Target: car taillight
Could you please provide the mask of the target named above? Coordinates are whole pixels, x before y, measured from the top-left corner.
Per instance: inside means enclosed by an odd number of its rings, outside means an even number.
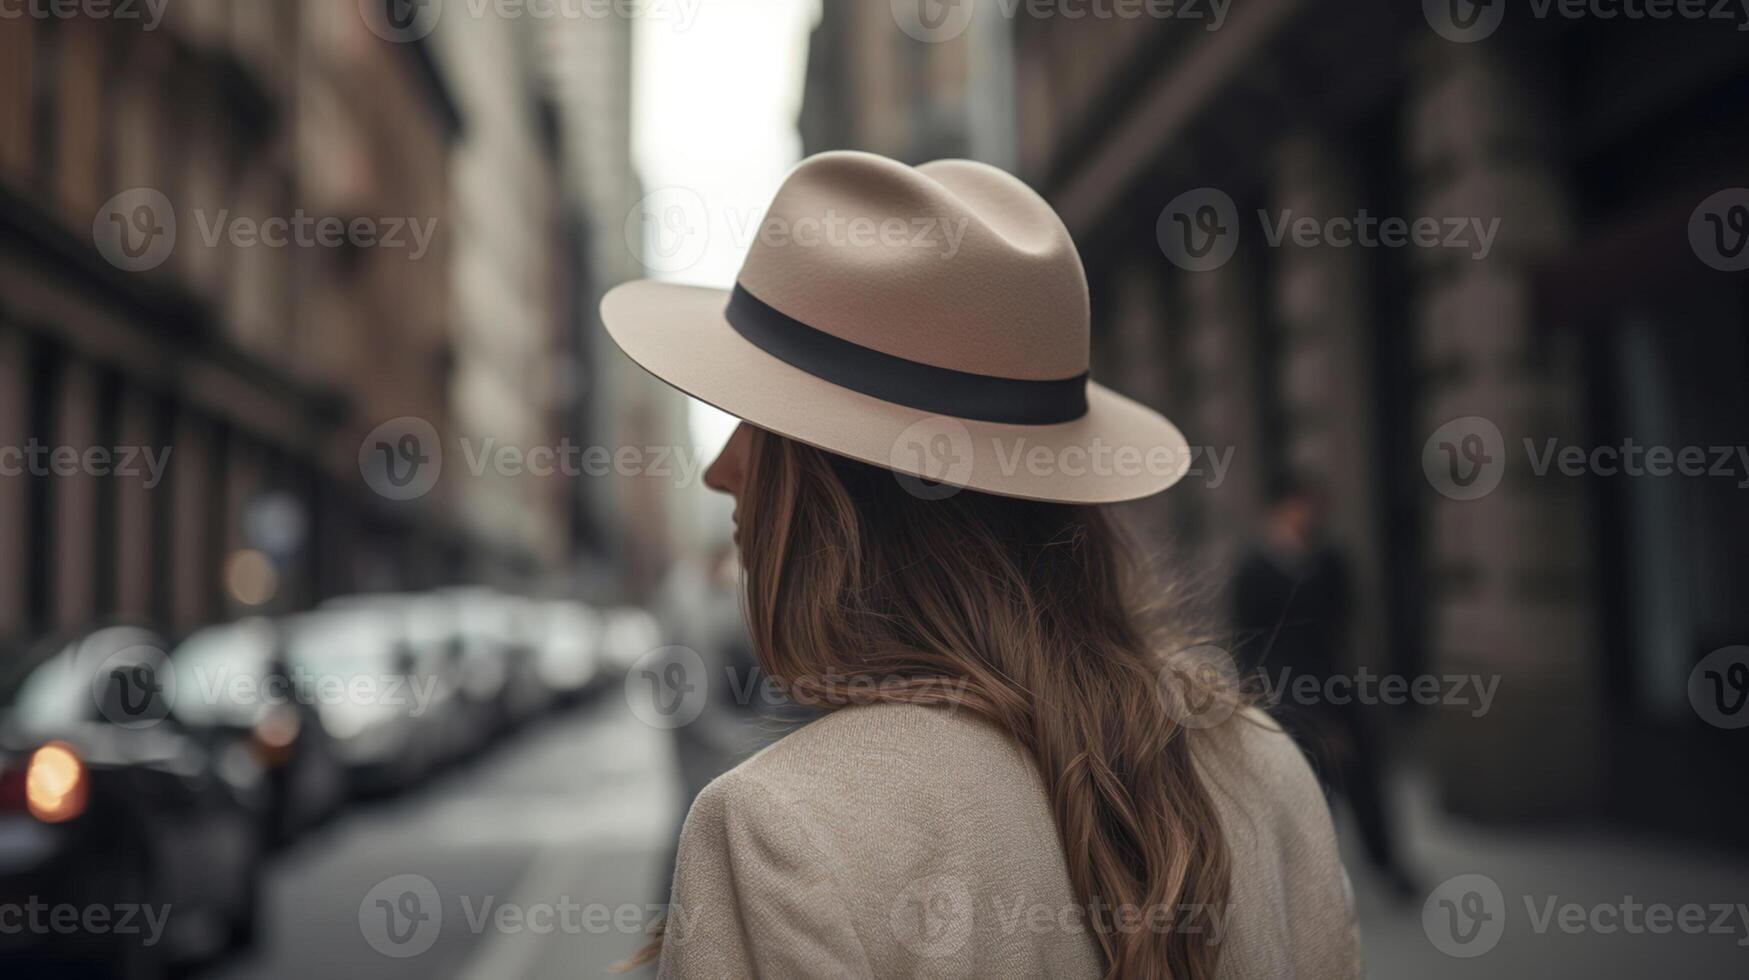
[[[72,747],[62,742],[50,742],[37,749],[31,756],[25,770],[24,791],[26,807],[33,816],[46,823],[58,823],[73,819],[84,811],[88,799],[89,783],[85,767]]]

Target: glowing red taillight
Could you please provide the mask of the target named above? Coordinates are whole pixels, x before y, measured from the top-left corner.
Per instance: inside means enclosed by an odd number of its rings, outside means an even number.
[[[44,744],[32,754],[24,772],[24,795],[26,808],[34,817],[46,823],[61,823],[72,819],[84,812],[88,798],[89,780],[85,766],[71,746],[59,741]]]

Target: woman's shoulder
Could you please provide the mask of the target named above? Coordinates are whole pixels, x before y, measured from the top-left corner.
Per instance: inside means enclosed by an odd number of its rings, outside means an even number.
[[[828,713],[770,745],[714,781],[706,792],[719,797],[757,796],[815,803],[837,799],[884,806],[926,801],[944,794],[960,795],[985,791],[987,784],[1020,782],[1020,788],[1043,788],[1028,758],[1017,743],[971,712],[953,707],[895,703],[852,705]]]
[[[969,710],[916,704],[884,703],[848,707],[830,712],[773,743],[718,778],[707,789],[708,795],[730,799],[742,796],[809,802],[843,799],[874,806],[933,800],[944,796],[1025,797],[1043,800],[1044,785],[1032,760],[1015,740]],[[1261,710],[1246,707],[1215,727],[1190,731],[1195,759],[1217,791],[1236,797],[1252,813],[1272,811],[1287,815],[1324,812],[1323,793],[1301,749],[1279,724]]]
[[[1269,815],[1276,824],[1310,823],[1328,827],[1329,813],[1323,790],[1302,749],[1280,724],[1261,709],[1245,707],[1218,726],[1195,732],[1197,762],[1216,797],[1250,816]]]
[[[1087,934],[1014,931],[1011,917],[1033,908],[1064,909],[1075,903],[1043,783],[1018,744],[964,710],[883,703],[844,708],[813,721],[712,782],[694,803],[682,835],[673,897],[686,929],[703,943],[666,938],[662,969],[666,975],[883,976],[933,974],[1098,976],[1098,953]],[[992,955],[1015,965],[1013,970],[993,970]]]
[[[1201,731],[1206,756],[1226,764],[1242,763],[1245,768],[1255,771],[1260,770],[1276,777],[1286,777],[1295,782],[1305,779],[1315,781],[1301,749],[1277,720],[1258,707],[1250,706],[1237,711],[1219,725]]]
[[[1298,744],[1276,721],[1257,709],[1245,709],[1218,726],[1196,733],[1200,742],[1195,758],[1213,799],[1230,848],[1232,867],[1231,907],[1239,919],[1230,925],[1222,975],[1251,976],[1358,976],[1362,974],[1352,908],[1352,895],[1339,853],[1326,796]]]
[[[915,705],[881,704],[846,707],[814,721],[711,782],[694,803],[682,833],[682,851],[690,842],[705,850],[738,852],[788,867],[813,866],[830,869],[834,881],[854,884],[848,903],[869,914],[919,880],[948,870],[986,890],[1067,896],[1069,887],[1045,785],[1024,749],[994,727],[964,711]]]

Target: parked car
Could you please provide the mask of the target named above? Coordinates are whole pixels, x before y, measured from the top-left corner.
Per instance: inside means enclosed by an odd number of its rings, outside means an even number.
[[[461,650],[468,669],[470,690],[476,698],[487,699],[495,708],[499,731],[510,729],[531,719],[550,705],[550,695],[541,680],[533,640],[527,601],[478,586],[445,590],[440,595],[457,610]]]
[[[507,676],[507,709],[513,724],[524,724],[548,711],[555,702],[556,692],[548,685],[544,668],[542,647],[545,639],[543,624],[544,611],[540,602],[520,596],[500,595],[495,598],[508,661]]]
[[[262,849],[256,823],[263,773],[253,756],[230,739],[186,724],[171,711],[177,694],[167,642],[153,631],[132,626],[106,626],[25,646],[7,657],[0,679],[0,906],[78,910],[77,931],[51,928],[45,911],[44,927],[0,931],[0,976],[149,978],[250,942],[255,935],[260,891]]]
[[[428,593],[359,594],[332,599],[322,605],[325,610],[363,609],[384,612],[391,620],[398,667],[418,684],[425,703],[418,713],[422,721],[419,737],[429,743],[438,764],[451,763],[484,747],[492,736],[491,720],[469,703],[463,691],[467,671],[459,655],[459,618],[452,604],[440,596]]]
[[[407,650],[399,643],[399,625],[389,609],[364,605],[355,607],[323,608],[284,620],[286,660],[301,686],[300,699],[314,705],[319,722],[333,740],[353,793],[370,796],[398,791],[414,785],[442,761],[442,746],[428,717],[430,683],[421,677]]]
[[[573,600],[547,600],[533,604],[538,663],[542,681],[558,700],[574,701],[604,675],[600,662],[603,626],[602,617],[586,604]]]
[[[301,696],[282,654],[280,632],[272,621],[259,617],[203,628],[183,640],[170,655],[178,687],[173,713],[188,724],[224,731],[248,747],[265,769],[268,797],[262,828],[265,839],[274,844],[286,842],[336,812],[346,796],[347,778],[332,737],[322,725],[316,706]]]
[[[623,676],[641,656],[662,645],[662,631],[655,617],[646,610],[638,607],[616,607],[603,610],[602,663],[617,676]]]

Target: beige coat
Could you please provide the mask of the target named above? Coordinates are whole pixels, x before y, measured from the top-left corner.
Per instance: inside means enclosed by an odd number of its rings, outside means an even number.
[[[714,781],[697,799],[683,829],[659,976],[680,978],[905,977],[1080,978],[1102,975],[1102,960],[1070,884],[1043,782],[1028,755],[1002,733],[962,711],[883,704],[845,709],[815,721]],[[1198,755],[1235,855],[1231,902],[1224,915],[1174,914],[1181,927],[1210,930],[1222,949],[1222,978],[1345,978],[1361,976],[1352,903],[1325,801],[1300,752],[1281,731],[1254,714],[1227,721]]]

